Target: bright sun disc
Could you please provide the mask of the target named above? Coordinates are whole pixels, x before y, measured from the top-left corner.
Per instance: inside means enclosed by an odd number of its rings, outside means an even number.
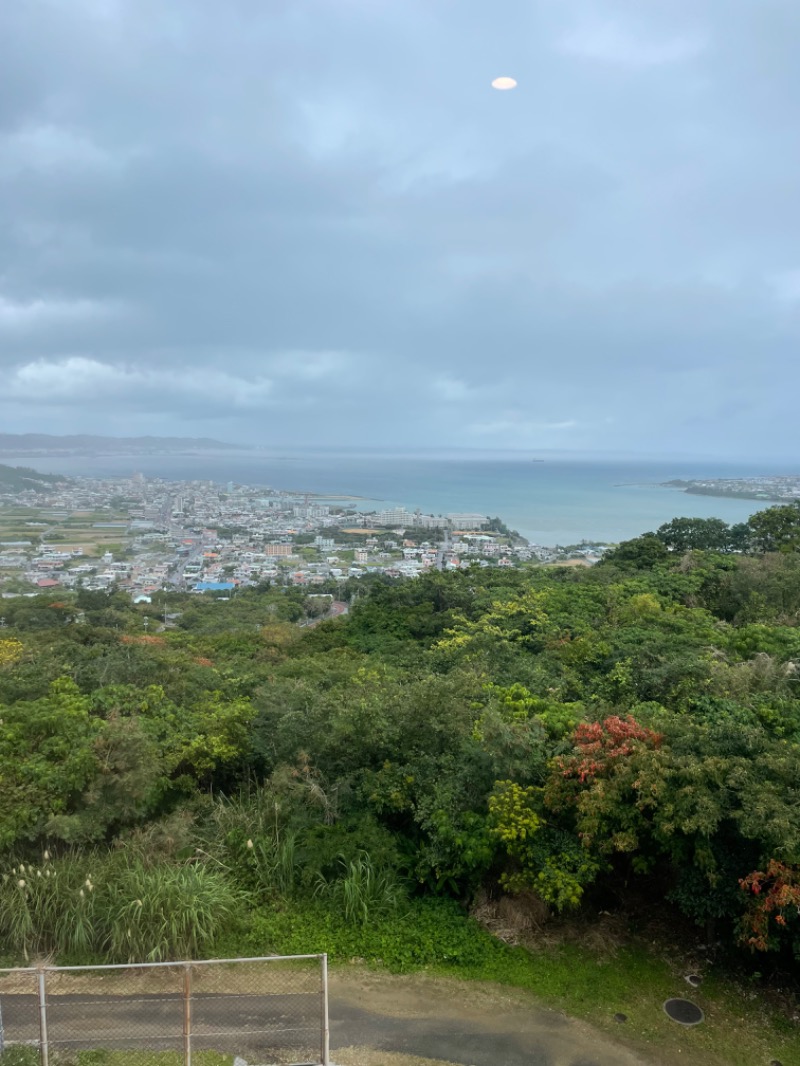
[[[498,90],[509,90],[517,87],[517,81],[513,78],[506,76],[501,76],[492,81],[492,87]]]

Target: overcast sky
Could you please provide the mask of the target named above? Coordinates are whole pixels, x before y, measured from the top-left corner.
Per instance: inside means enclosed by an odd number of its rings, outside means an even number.
[[[800,5],[798,0],[22,0],[0,4],[0,431],[193,434],[261,444],[432,445],[798,458],[797,412],[800,377]],[[517,89],[498,93],[489,83],[500,74],[517,78]]]

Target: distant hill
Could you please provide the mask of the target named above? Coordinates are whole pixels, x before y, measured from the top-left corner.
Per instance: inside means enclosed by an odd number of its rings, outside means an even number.
[[[29,489],[39,492],[46,491],[55,485],[67,482],[69,479],[62,476],[44,474],[27,467],[14,467],[0,464],[0,493],[7,492],[18,492]]]
[[[155,454],[197,452],[225,450],[248,450],[241,446],[206,438],[160,437],[147,436],[141,437],[110,437],[87,435],[12,434],[0,433],[0,456],[66,455]]]

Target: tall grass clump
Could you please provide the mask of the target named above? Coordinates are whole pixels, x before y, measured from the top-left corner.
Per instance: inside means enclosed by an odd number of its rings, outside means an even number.
[[[287,831],[274,837],[247,838],[244,860],[258,888],[275,894],[283,898],[292,896],[297,889],[303,866],[300,857],[297,833]]]
[[[9,863],[0,880],[0,940],[7,951],[28,962],[35,957],[53,955],[81,958],[89,957],[99,948],[98,899],[93,872],[101,864],[96,853],[90,852],[80,857],[68,856],[51,862],[49,853],[45,851],[41,864]]]
[[[220,870],[195,862],[180,865],[161,863],[149,867],[140,859],[136,858],[115,870],[101,899],[106,933],[103,946],[108,959],[115,962],[162,961],[202,957],[212,952],[215,941],[231,927],[244,902],[243,895]]]
[[[280,802],[269,789],[261,789],[229,798],[224,796],[216,800],[204,828],[199,833],[200,853],[209,857],[259,900],[291,897],[298,889],[304,865],[297,832],[286,827]]]
[[[352,859],[340,858],[337,873],[329,878],[320,873],[314,895],[328,902],[343,915],[347,922],[356,925],[365,925],[372,919],[382,917],[396,911],[404,897],[401,886],[392,872],[385,869],[376,868],[367,852],[361,852]]]
[[[223,871],[205,862],[178,863],[162,861],[150,864],[137,854],[91,852],[80,856],[68,855],[51,860],[47,853],[39,866],[20,862],[10,865],[0,879],[0,942],[5,952],[26,963],[43,956],[71,962],[113,961],[118,962],[174,960],[199,957],[212,951],[215,941],[232,927],[246,902],[244,894]]]

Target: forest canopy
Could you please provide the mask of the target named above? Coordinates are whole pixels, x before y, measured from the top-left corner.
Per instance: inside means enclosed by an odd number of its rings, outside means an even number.
[[[121,593],[6,600],[0,639],[0,844],[6,876],[0,888],[0,934],[12,952],[55,951],[73,958],[128,959],[147,948],[146,929],[187,893],[212,920],[148,950],[149,955],[206,950],[229,923],[293,902],[334,907],[358,924],[418,898],[469,903],[478,892],[534,893],[555,915],[593,907],[626,908],[635,894],[646,895],[739,951],[800,956],[800,563],[790,523],[781,517],[759,523],[763,551],[731,549],[718,525],[696,528],[682,520],[615,549],[596,567],[467,570],[363,588],[347,616],[298,627],[306,607],[300,590],[246,589],[225,602],[168,594],[136,607]],[[130,895],[148,893],[153,913],[131,925]],[[91,923],[74,910],[91,865]],[[715,544],[694,547],[704,532]]]

